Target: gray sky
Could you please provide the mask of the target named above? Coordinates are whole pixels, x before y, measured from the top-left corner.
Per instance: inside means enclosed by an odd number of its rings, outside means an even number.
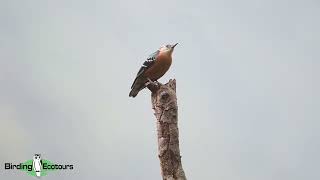
[[[113,179],[122,180],[135,179],[140,180],[161,179],[157,155],[156,128],[148,90],[144,90],[134,99],[128,97],[131,84],[140,66],[148,55],[164,44],[179,42],[174,54],[174,61],[169,72],[159,82],[164,82],[176,77],[179,112],[180,143],[184,170],[189,180],[211,179],[228,180],[292,180],[319,179],[320,145],[319,140],[320,96],[319,69],[320,25],[319,21],[320,5],[318,1],[251,0],[197,1],[152,1],[142,0],[130,1],[78,0],[56,1],[30,0],[0,0],[0,107],[1,179],[33,179],[22,172],[4,171],[4,162],[22,162],[33,157],[33,153],[41,153],[44,158],[59,163],[74,163],[74,171],[61,171],[49,174],[45,179]]]

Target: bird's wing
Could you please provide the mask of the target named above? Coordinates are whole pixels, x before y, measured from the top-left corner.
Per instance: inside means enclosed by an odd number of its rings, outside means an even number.
[[[143,64],[139,70],[136,76],[135,80],[132,85],[131,88],[131,90],[134,85],[136,80],[136,79],[142,75],[145,71],[153,65],[157,58],[157,55],[158,57],[160,51],[158,49],[157,51],[149,55],[150,56],[146,59],[148,60],[145,60]]]
[[[160,51],[158,49],[157,51],[149,55],[149,58],[148,56],[147,61],[146,59],[138,72],[136,77],[137,77],[144,73],[145,71],[146,70],[151,67],[154,63]]]

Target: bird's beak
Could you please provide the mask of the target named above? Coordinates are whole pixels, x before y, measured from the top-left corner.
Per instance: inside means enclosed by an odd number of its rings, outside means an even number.
[[[172,48],[173,49],[178,43],[177,43],[173,45]]]

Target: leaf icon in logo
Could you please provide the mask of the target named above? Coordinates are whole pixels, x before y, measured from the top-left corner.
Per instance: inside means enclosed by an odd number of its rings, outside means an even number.
[[[28,175],[33,176],[37,176],[37,175],[33,167],[33,160],[28,160],[23,163],[21,163],[21,167],[20,169],[21,171],[25,171]],[[48,160],[43,159],[41,160],[42,168],[42,169],[40,173],[40,176],[45,176],[47,175],[49,171],[55,171],[58,169],[52,168],[48,168],[46,167],[51,167],[53,166],[54,168],[55,164]]]

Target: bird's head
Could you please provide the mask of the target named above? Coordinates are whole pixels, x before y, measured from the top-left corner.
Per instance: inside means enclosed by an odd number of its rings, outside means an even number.
[[[177,43],[173,45],[168,44],[168,45],[161,46],[159,50],[161,54],[162,53],[169,53],[171,55],[175,47],[178,43]]]
[[[35,154],[33,159],[36,160],[40,160],[41,159],[41,155],[39,154]]]

